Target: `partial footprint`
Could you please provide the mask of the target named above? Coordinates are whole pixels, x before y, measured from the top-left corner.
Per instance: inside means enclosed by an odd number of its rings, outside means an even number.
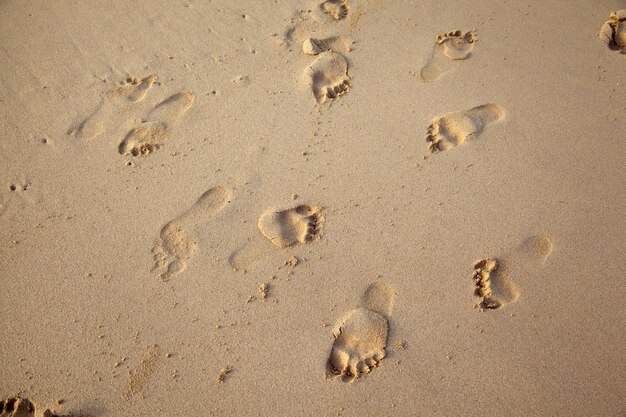
[[[552,253],[553,247],[551,239],[545,235],[538,235],[530,238],[521,244],[517,251],[498,259],[492,258],[483,259],[475,263],[473,277],[474,287],[474,293],[478,298],[477,306],[482,310],[493,309],[498,309],[517,300],[521,293],[511,277],[514,273],[519,276],[520,274],[536,272],[536,267],[543,265]]]
[[[110,115],[106,103],[102,102],[94,112],[83,121],[71,127],[70,128],[67,133],[81,139],[92,139],[102,134],[106,129],[106,121]]]
[[[152,250],[154,261],[153,270],[158,272],[161,280],[166,281],[187,269],[189,259],[197,252],[197,243],[193,234],[195,229],[217,214],[230,200],[230,192],[222,187],[215,187],[202,194],[193,206],[173,220],[169,222],[161,229],[159,239]]]
[[[457,31],[449,32],[438,36],[432,53],[427,64],[420,70],[420,79],[426,82],[432,82],[437,80],[450,70],[451,65],[448,61],[465,60],[470,56],[477,38],[474,31],[463,32],[457,29]]]
[[[258,225],[260,232],[276,246],[283,248],[296,244],[302,244],[309,243],[316,239],[319,239],[324,218],[319,205],[300,205],[296,207],[280,211],[271,210],[266,212],[259,218]]]
[[[473,279],[476,288],[474,293],[479,299],[478,306],[482,309],[497,309],[516,300],[519,296],[519,292],[511,280],[509,270],[503,265],[498,265],[497,259],[486,258],[475,263]]]
[[[139,156],[151,153],[161,148],[168,138],[173,129],[188,110],[193,106],[196,97],[195,93],[189,92],[181,92],[170,97],[155,107],[149,114],[146,121],[133,129],[129,132],[119,145],[118,150],[120,154],[125,155]]]
[[[336,36],[322,39],[318,39],[310,37],[305,40],[302,44],[302,49],[305,54],[310,55],[317,55],[326,51],[331,51],[339,53],[346,53],[350,52],[352,42],[347,38],[343,36]]]
[[[331,16],[336,20],[341,20],[347,17],[348,13],[349,7],[346,0],[327,0],[320,4],[320,7],[323,12]]]
[[[599,36],[602,40],[606,42],[610,49],[622,51],[620,52],[626,55],[626,9],[615,12],[611,12],[609,16],[609,20],[605,22],[600,31]]]
[[[348,74],[348,64],[345,58],[340,54],[330,51],[319,53],[318,58],[304,71],[309,80],[310,87],[317,102],[321,104],[329,100],[335,99],[348,91],[350,86],[350,78]]]
[[[393,308],[394,294],[391,288],[381,283],[374,283],[369,286],[362,299],[361,307],[351,311],[340,320],[333,330],[333,334],[335,338],[327,363],[327,376],[339,376],[345,381],[351,381],[366,373],[370,372],[386,355],[386,350],[389,328],[389,318]]]
[[[0,401],[0,417],[34,417],[35,413],[35,407],[33,403],[29,400],[24,398],[14,397],[4,400]]]
[[[553,252],[553,244],[551,239],[546,235],[538,235],[529,238],[522,244],[521,248],[524,253],[528,256],[541,263],[544,264]]]
[[[121,82],[119,86],[115,87],[107,92],[107,96],[113,101],[121,100],[125,101],[136,102],[142,101],[155,83],[156,83],[157,79],[156,75],[150,75],[140,80],[140,79],[133,77],[129,77],[125,80]]]
[[[470,137],[478,137],[479,135],[489,123],[501,120],[504,116],[505,112],[503,108],[496,104],[487,104],[472,108],[466,111],[449,113],[437,119],[428,127],[426,139],[429,144],[429,151],[432,153],[448,150],[470,139]]]

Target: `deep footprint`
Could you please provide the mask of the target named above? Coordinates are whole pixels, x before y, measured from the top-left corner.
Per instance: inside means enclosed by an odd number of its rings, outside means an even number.
[[[473,279],[475,286],[474,294],[479,298],[477,306],[482,309],[498,309],[505,305],[514,301],[519,297],[519,293],[510,279],[508,269],[502,265],[498,265],[497,259],[486,258],[475,263]]]
[[[512,253],[501,258],[486,258],[474,263],[474,271],[472,279],[474,284],[474,294],[478,299],[476,306],[481,310],[494,310],[516,301],[520,297],[520,292],[512,278],[513,270],[517,276],[533,276],[539,273],[539,268],[546,262],[553,252],[553,242],[547,235],[536,235],[527,239]]]
[[[126,136],[119,145],[118,150],[120,154],[125,155],[140,156],[149,154],[156,151],[162,147],[167,140],[171,132],[183,116],[194,104],[196,96],[193,92],[181,92],[170,97],[155,107],[149,114],[146,122],[139,125],[132,129]]]
[[[310,86],[317,103],[321,104],[334,99],[346,93],[350,87],[350,78],[348,74],[348,65],[346,59],[341,55],[335,52],[330,51],[320,52],[317,58],[305,71],[306,76],[308,77]]]
[[[449,61],[464,60],[468,58],[473,50],[477,38],[474,31],[463,32],[458,30],[437,36],[435,44],[430,58],[425,66],[421,69],[419,78],[423,81],[428,82],[436,81],[449,71],[450,66]]]
[[[429,151],[432,153],[448,150],[467,141],[472,137],[478,137],[487,125],[493,122],[501,120],[505,116],[505,112],[503,108],[495,103],[478,106],[466,111],[449,113],[440,118],[436,119],[427,129],[426,141],[429,143]]]
[[[321,229],[324,219],[319,205],[301,205],[286,210],[278,211],[271,210],[265,213],[259,218],[258,225],[260,232],[276,246],[283,248],[297,244],[302,244],[309,243],[320,237]]]
[[[35,414],[35,407],[33,403],[29,400],[25,398],[14,397],[4,400],[0,401],[0,417],[33,417]]]
[[[327,363],[327,376],[338,376],[344,381],[352,381],[372,371],[386,355],[386,349],[389,330],[389,318],[393,309],[394,295],[392,290],[386,284],[374,283],[369,286],[362,299],[362,306],[348,313],[333,329],[333,334],[335,338]]]
[[[161,280],[166,281],[186,270],[190,259],[197,252],[197,243],[193,233],[194,229],[214,216],[229,202],[230,192],[222,187],[215,187],[203,193],[192,207],[173,220],[169,222],[161,229],[158,241],[152,250],[154,261],[153,271],[157,271]]]
[[[608,46],[612,50],[617,50],[626,55],[626,9],[610,13],[609,20],[604,23],[600,31],[599,36]]]

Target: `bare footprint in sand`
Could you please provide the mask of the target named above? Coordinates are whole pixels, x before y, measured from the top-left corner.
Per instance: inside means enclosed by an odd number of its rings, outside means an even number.
[[[332,51],[338,53],[349,53],[351,50],[351,46],[352,42],[347,38],[343,36],[333,36],[335,37],[321,38],[321,39],[310,37],[303,41],[302,45],[302,49],[305,54],[314,56],[326,51]]]
[[[478,297],[477,307],[481,310],[488,310],[499,309],[517,300],[521,293],[512,278],[513,275],[534,272],[533,269],[544,264],[551,255],[553,248],[552,240],[547,235],[537,235],[526,240],[514,253],[497,259],[493,258],[482,259],[474,264],[473,280],[474,284],[474,295]]]
[[[303,205],[280,211],[271,210],[266,212],[259,218],[258,227],[261,233],[271,242],[278,247],[283,248],[297,244],[302,244],[309,243],[316,239],[319,239],[324,218],[322,214],[320,206],[314,204],[312,205]]]
[[[118,150],[120,154],[124,155],[141,156],[154,152],[162,147],[175,127],[187,111],[193,106],[196,97],[195,93],[189,92],[181,92],[170,97],[158,105],[149,113],[146,121],[132,129],[126,136],[119,145]]]
[[[123,101],[138,102],[144,99],[151,88],[156,83],[157,79],[156,75],[150,75],[140,80],[140,79],[133,77],[129,77],[125,80],[121,82],[119,86],[113,88],[107,92],[107,96],[113,101]]]
[[[319,53],[317,58],[305,71],[310,86],[317,103],[321,104],[334,99],[344,94],[349,90],[350,84],[350,78],[348,74],[348,64],[345,58],[337,52],[327,51]]]
[[[91,139],[99,136],[106,131],[106,125],[112,117],[112,107],[111,103],[118,104],[123,104],[129,102],[138,102],[143,100],[149,91],[156,82],[157,78],[155,75],[150,75],[140,80],[136,78],[129,77],[119,85],[106,92],[106,98],[100,104],[85,120],[70,127],[67,133],[82,139]]]
[[[348,5],[347,0],[327,0],[320,4],[321,10],[326,14],[330,15],[333,19],[337,20],[341,20],[347,17],[349,9]]]
[[[187,269],[189,259],[197,252],[197,243],[193,234],[195,229],[216,215],[230,201],[230,192],[221,186],[210,189],[201,195],[193,206],[161,228],[159,239],[152,250],[154,261],[153,271],[158,271],[160,280],[167,281]]]
[[[105,101],[103,101],[85,120],[76,124],[69,128],[67,134],[74,136],[80,139],[92,139],[104,133],[106,129],[106,123],[110,115],[110,110]]]
[[[468,58],[473,50],[474,44],[477,40],[474,30],[465,32],[458,30],[457,31],[449,32],[438,36],[431,55],[426,65],[421,69],[419,78],[423,81],[428,82],[432,82],[437,80],[450,70],[451,65],[450,61],[464,60]]]
[[[496,104],[485,104],[465,111],[449,113],[435,120],[427,129],[426,141],[429,142],[429,151],[432,153],[448,150],[469,140],[474,137],[478,137],[487,125],[493,122],[501,120],[504,116],[505,112],[503,108]]]
[[[611,12],[609,16],[609,20],[605,22],[600,31],[599,36],[608,45],[611,50],[619,50],[622,54],[626,54],[626,9],[615,12]]]
[[[327,376],[339,376],[345,381],[352,381],[375,368],[386,355],[386,349],[389,330],[389,318],[393,308],[394,294],[391,288],[381,283],[374,283],[369,286],[362,299],[361,306],[351,311],[339,321],[333,330],[333,334],[335,338],[327,363]]]
[[[267,210],[259,216],[257,227],[260,236],[256,239],[250,238],[247,243],[234,250],[229,257],[228,261],[233,270],[246,272],[255,263],[276,253],[276,248],[289,248],[312,243],[321,238],[323,225],[325,218],[322,207],[317,204],[301,204],[301,205],[278,209],[274,208]]]
[[[0,401],[0,417],[34,417],[35,413],[35,407],[33,403],[29,400],[24,398],[14,397],[4,400]]]

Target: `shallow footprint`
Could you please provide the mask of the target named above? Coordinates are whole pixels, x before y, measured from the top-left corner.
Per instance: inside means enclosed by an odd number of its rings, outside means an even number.
[[[600,31],[599,36],[602,40],[606,42],[610,49],[622,51],[621,52],[626,54],[626,9],[615,12],[611,12],[609,16],[609,20],[604,23]]]
[[[310,87],[317,102],[321,104],[329,100],[335,99],[348,91],[350,86],[350,78],[348,74],[348,64],[345,58],[341,55],[335,52],[330,51],[320,52],[317,59],[304,71],[309,80]]]
[[[102,134],[106,129],[106,125],[105,123],[108,117],[108,113],[106,104],[103,101],[97,109],[82,122],[78,123],[69,129],[67,133],[81,139],[92,139]]]
[[[108,91],[107,95],[112,101],[123,100],[133,102],[138,102],[143,100],[151,88],[156,83],[157,79],[156,75],[150,75],[142,79],[130,77],[120,83],[120,85]]]
[[[189,92],[181,92],[170,97],[158,105],[148,114],[147,121],[132,129],[126,136],[119,145],[118,150],[120,154],[125,155],[139,156],[151,153],[161,148],[168,138],[170,133],[179,122],[186,112],[193,106],[196,97],[195,93]]]
[[[194,229],[214,216],[229,202],[231,193],[222,187],[215,187],[203,193],[192,207],[168,223],[161,229],[158,241],[152,250],[154,261],[153,271],[157,271],[161,280],[166,281],[187,269],[189,259],[197,252],[197,243],[193,233]]]
[[[296,207],[280,211],[270,210],[261,215],[258,222],[258,227],[261,233],[275,245],[279,247],[283,248],[297,244],[302,244],[309,243],[320,237],[322,224],[324,219],[319,205],[300,205]]]
[[[317,55],[325,51],[331,51],[339,53],[346,53],[350,52],[352,42],[347,38],[343,36],[333,36],[335,37],[323,38],[314,38],[310,37],[303,41],[302,46],[303,52],[308,55]]]
[[[499,309],[517,300],[521,293],[512,278],[513,268],[516,274],[529,273],[531,267],[543,265],[550,256],[553,250],[552,240],[547,235],[537,235],[529,238],[521,244],[517,251],[500,259],[486,258],[476,262],[472,279],[474,283],[474,295],[478,297],[477,307],[481,310],[488,310]]]
[[[346,0],[327,0],[320,4],[320,7],[323,12],[331,16],[336,20],[341,20],[347,17],[348,13],[349,7]]]
[[[472,108],[466,111],[449,113],[440,118],[436,119],[427,129],[426,141],[429,142],[429,151],[432,153],[448,150],[470,139],[471,136],[477,137],[484,130],[485,126],[493,122],[501,120],[504,116],[505,112],[503,108],[496,104],[487,104]]]
[[[449,61],[464,60],[468,58],[473,50],[477,38],[474,31],[463,32],[458,30],[437,36],[433,51],[426,65],[421,69],[419,78],[423,81],[428,82],[432,82],[437,80],[443,76],[449,69]]]
[[[343,318],[339,322],[332,331],[335,338],[327,363],[327,376],[339,376],[345,381],[352,381],[363,374],[368,373],[386,356],[386,349],[389,330],[389,318],[393,308],[394,294],[390,287],[381,283],[374,283],[369,286],[362,299],[362,306],[351,311]]]

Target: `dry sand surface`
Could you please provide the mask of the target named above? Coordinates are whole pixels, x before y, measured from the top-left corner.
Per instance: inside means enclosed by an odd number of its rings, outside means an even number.
[[[53,416],[626,416],[626,190],[626,0],[529,1],[461,0],[275,0],[28,1],[0,1],[0,401],[0,417]]]

